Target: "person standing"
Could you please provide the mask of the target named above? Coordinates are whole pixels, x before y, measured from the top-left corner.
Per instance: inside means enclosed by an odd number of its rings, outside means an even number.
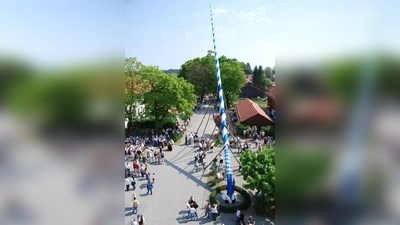
[[[136,183],[134,178],[133,175],[132,175],[130,179],[131,179],[131,181],[132,189],[135,190],[136,189],[135,185]]]
[[[197,220],[196,209],[194,207],[190,207],[189,212],[189,219],[192,220]]]
[[[188,219],[190,214],[190,209],[191,207],[189,203],[187,203],[187,207]]]
[[[135,175],[138,176],[139,176],[140,165],[139,165],[138,161],[135,161],[134,166]]]
[[[161,152],[161,163],[164,164],[164,152]]]
[[[222,154],[219,154],[219,165],[220,167],[223,163],[223,162],[224,156],[223,158]]]
[[[216,203],[217,215],[218,217],[220,213],[220,203],[217,199],[215,205]]]
[[[228,205],[230,202],[230,198],[227,194],[224,200],[225,205]]]
[[[211,207],[212,220],[215,221],[216,221],[217,213],[218,213],[216,204],[213,204],[212,209]]]
[[[149,194],[149,191],[152,196],[152,191],[153,185],[150,181],[148,181],[147,186],[147,194]]]
[[[130,176],[130,164],[127,162],[126,161],[125,169],[127,176]]]
[[[235,206],[237,199],[237,197],[235,193],[233,193],[232,196],[231,201],[232,199],[232,205]]]
[[[154,184],[155,182],[155,173],[153,173],[153,175],[152,180]]]
[[[140,171],[142,179],[143,178],[145,173],[144,170],[145,169],[142,163],[140,166]]]
[[[135,196],[132,202],[133,210],[132,214],[133,213],[134,214],[138,212],[139,202],[136,198]]]
[[[144,225],[145,219],[143,215],[142,214],[138,214],[137,216],[137,220],[139,224],[140,225]]]
[[[193,170],[197,171],[199,169],[199,165],[198,160],[195,160],[194,169]]]
[[[211,208],[210,202],[208,202],[205,208],[205,218],[207,216],[208,219],[210,214]]]
[[[129,191],[130,181],[130,180],[126,175],[125,179],[126,191]]]

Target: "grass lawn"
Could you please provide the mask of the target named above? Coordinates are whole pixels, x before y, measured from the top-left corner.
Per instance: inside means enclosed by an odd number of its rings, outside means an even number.
[[[261,98],[259,99],[252,99],[252,101],[253,101],[258,104],[259,104],[260,107],[264,110],[268,109],[267,108],[267,100],[263,101],[262,102]]]

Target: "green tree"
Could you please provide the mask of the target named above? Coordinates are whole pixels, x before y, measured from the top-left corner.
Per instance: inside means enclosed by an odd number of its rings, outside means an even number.
[[[262,66],[256,67],[258,66],[255,66],[253,72],[252,81],[253,83],[262,87],[266,87],[266,85],[267,83],[263,74]]]
[[[195,93],[202,99],[205,94],[214,93],[218,96],[217,89],[217,84],[214,52],[210,50],[206,56],[189,60],[182,65],[180,73],[178,77],[182,77],[195,86]],[[228,58],[223,55],[217,60],[219,60],[221,76],[226,103],[228,107],[237,99],[241,89],[246,81],[244,75],[245,63],[241,62],[234,58]]]
[[[272,82],[272,80],[268,78],[264,78],[265,86],[263,87],[268,87]]]
[[[270,67],[266,67],[265,70],[265,77],[271,79],[272,79],[273,75],[272,69]]]
[[[203,61],[199,58],[195,58],[190,64],[187,69],[188,72],[187,79],[188,82],[194,85],[195,90],[194,90],[196,95],[200,96],[201,100],[203,96],[207,93],[209,93],[210,81],[210,68],[202,62]]]
[[[145,67],[141,62],[137,61],[136,57],[126,57],[125,60],[125,116],[128,120],[128,124],[127,127],[129,131],[134,123],[135,118],[140,118],[141,115],[136,114],[136,108],[143,104],[144,99],[143,98],[143,94],[148,90],[148,86],[145,85],[145,81],[142,78],[141,73]]]
[[[230,63],[228,62],[223,62],[220,64],[221,72],[221,77],[223,86],[224,98],[226,102],[226,106],[229,108],[234,101],[238,98],[241,90],[246,81],[243,70],[241,70],[241,66],[239,62],[235,61],[231,61]]]
[[[245,74],[252,74],[252,69],[250,64],[248,63],[247,62],[245,69]]]
[[[275,194],[275,148],[264,148],[260,151],[246,151],[242,153],[240,158],[242,165],[241,174],[243,175],[243,179],[247,182],[243,186],[252,190],[257,190],[257,198],[256,207],[264,212],[268,212],[268,211],[272,205],[271,198],[274,198]]]
[[[171,122],[175,122],[177,116],[184,120],[189,119],[192,114],[193,116],[193,107],[196,102],[196,96],[194,93],[194,86],[181,78],[164,74],[158,67],[148,66],[141,71],[142,80],[145,81],[149,88],[149,90],[143,94],[143,102],[145,103],[147,116],[155,120],[157,128],[161,127],[165,124]]]

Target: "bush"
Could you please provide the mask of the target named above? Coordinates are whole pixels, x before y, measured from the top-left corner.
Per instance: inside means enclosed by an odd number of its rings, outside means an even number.
[[[228,207],[224,205],[221,204],[220,206],[220,210],[221,212],[230,213],[234,213],[238,210],[236,209],[245,210],[251,205],[251,198],[247,191],[244,189],[238,186],[235,186],[235,191],[240,193],[245,199],[243,203],[235,207]],[[222,185],[222,186],[215,188],[216,189],[212,191],[209,198],[210,203],[212,204],[216,203],[216,198],[217,194],[221,192],[222,190],[226,190],[227,185]]]
[[[242,134],[243,132],[243,130],[245,130],[247,126],[242,124],[239,122],[235,122],[234,124],[236,128],[237,128],[239,133]]]
[[[174,142],[176,142],[181,138],[182,138],[183,135],[180,133],[173,133],[172,136],[172,140],[173,138]]]
[[[275,136],[275,126],[269,125],[267,126],[263,126],[262,125],[261,130],[264,131],[267,136]]]
[[[215,141],[214,143],[215,147],[221,147],[223,144],[221,138],[222,137],[218,137]]]
[[[256,199],[255,207],[256,211],[263,214],[271,212],[270,211],[270,209],[273,204],[270,198],[265,195],[261,195],[263,196],[257,196]]]

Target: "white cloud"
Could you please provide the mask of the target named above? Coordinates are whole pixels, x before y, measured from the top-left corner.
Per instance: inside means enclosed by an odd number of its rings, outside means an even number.
[[[245,21],[248,22],[252,22],[257,15],[258,14],[253,11],[251,11],[247,13],[240,12],[240,13],[233,14],[236,16],[240,19]]]
[[[221,14],[222,14],[226,15],[228,11],[229,10],[223,9],[216,9],[212,10],[212,13],[216,15]]]
[[[258,23],[263,21],[267,18],[263,17],[260,17],[256,22]]]
[[[260,8],[260,15],[264,15],[267,8],[264,6]]]
[[[224,32],[220,33],[220,35],[218,36],[223,37],[228,36],[232,36],[236,35],[236,31],[231,30],[233,31],[229,32]]]

